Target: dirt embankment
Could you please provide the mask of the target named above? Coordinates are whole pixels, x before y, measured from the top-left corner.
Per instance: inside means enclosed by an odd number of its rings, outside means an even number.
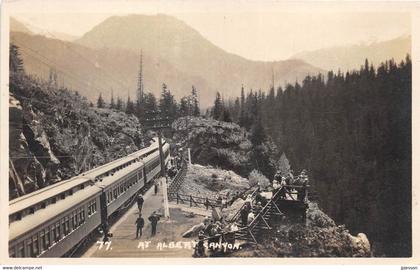
[[[236,191],[241,192],[249,188],[249,183],[248,179],[242,177],[231,171],[219,169],[209,166],[204,166],[195,164],[189,167],[188,171],[183,184],[178,193],[202,197],[206,197],[210,199],[216,199],[220,195],[224,197],[228,194],[233,195]]]

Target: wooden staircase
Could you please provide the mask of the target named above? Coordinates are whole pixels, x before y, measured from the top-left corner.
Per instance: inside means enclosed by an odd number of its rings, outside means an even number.
[[[307,208],[306,195],[303,201],[295,198],[296,192],[290,191],[293,189],[303,188],[300,186],[284,186],[277,190],[276,192],[256,216],[247,226],[243,226],[238,222],[241,210],[245,207],[245,203],[229,221],[239,224],[239,229],[231,232],[224,232],[214,236],[204,239],[204,241],[210,239],[219,238],[222,242],[239,240],[256,245],[265,235],[269,235],[274,226],[279,223],[282,218],[286,216],[297,216],[299,221],[304,221],[306,218],[306,210]],[[256,189],[252,194],[255,202],[255,195],[257,191]]]

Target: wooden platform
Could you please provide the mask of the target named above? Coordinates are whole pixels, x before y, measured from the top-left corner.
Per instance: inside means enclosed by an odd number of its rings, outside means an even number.
[[[145,226],[143,230],[143,236],[139,239],[135,239],[136,229],[135,221],[138,215],[138,210],[136,204],[115,224],[111,228],[112,237],[110,245],[93,244],[82,257],[158,257],[191,257],[193,251],[192,243],[196,238],[182,238],[181,234],[202,221],[206,212],[200,209],[200,213],[196,213],[195,209],[183,209],[174,205],[170,205],[170,220],[161,219],[158,224],[157,229],[157,234],[151,238],[151,228],[150,223],[147,219],[152,212],[156,210],[162,210],[163,197],[160,190],[158,195],[154,195],[153,187],[144,195],[145,201],[142,212],[145,222]],[[196,217],[186,217],[189,212],[194,212]]]

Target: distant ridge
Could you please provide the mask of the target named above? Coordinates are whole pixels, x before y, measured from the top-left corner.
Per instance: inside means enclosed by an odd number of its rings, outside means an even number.
[[[140,49],[144,51],[143,68],[145,89],[159,96],[162,83],[166,83],[177,98],[190,93],[192,84],[198,89],[202,108],[212,104],[217,91],[222,92],[225,98],[236,96],[240,93],[241,85],[244,84],[246,88],[268,90],[272,84],[272,70],[274,71],[276,87],[287,82],[294,83],[301,80],[309,74],[316,74],[324,70],[297,59],[271,62],[253,61],[228,53],[211,43],[182,21],[168,15],[130,15],[110,17],[96,26],[80,38],[72,42],[67,42],[42,36],[14,32],[10,33],[13,39],[37,52],[36,54],[22,47],[22,53],[26,68],[29,72],[45,78],[49,75],[49,67],[36,59],[41,55],[55,63],[59,79],[65,85],[69,85],[90,99],[95,101],[100,91],[108,100],[112,88],[115,94],[125,98],[129,94],[135,98]]]
[[[366,45],[358,45],[334,47],[299,53],[293,56],[292,59],[300,59],[306,62],[324,69],[337,71],[339,69],[345,71],[355,69],[360,69],[360,67],[366,58],[368,59],[370,63],[377,65],[392,58],[398,62],[404,59],[407,54],[411,54],[411,35],[406,35],[394,39],[380,42],[376,42]]]

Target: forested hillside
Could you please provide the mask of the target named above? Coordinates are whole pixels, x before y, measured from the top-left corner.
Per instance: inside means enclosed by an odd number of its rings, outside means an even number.
[[[148,141],[137,118],[114,109],[102,108],[96,108],[77,92],[63,87],[58,87],[55,80],[46,81],[27,75],[24,70],[24,64],[20,57],[18,47],[12,44],[10,48],[10,84],[9,107],[9,200],[62,180],[66,180],[89,169],[126,155],[139,149]]]
[[[344,223],[354,232],[365,232],[373,243],[373,250],[376,255],[399,256],[410,256],[411,252],[411,61],[408,56],[402,63],[388,61],[375,68],[366,61],[362,70],[336,74],[329,72],[327,76],[307,77],[302,84],[289,85],[284,89],[271,89],[268,93],[242,90],[242,96],[232,101],[224,101],[217,97],[212,113],[213,118],[236,122],[262,137],[269,136],[274,140],[280,152],[286,153],[294,170],[309,169],[311,184],[318,192],[322,208],[340,224]],[[260,170],[268,176],[272,176],[271,170]]]

